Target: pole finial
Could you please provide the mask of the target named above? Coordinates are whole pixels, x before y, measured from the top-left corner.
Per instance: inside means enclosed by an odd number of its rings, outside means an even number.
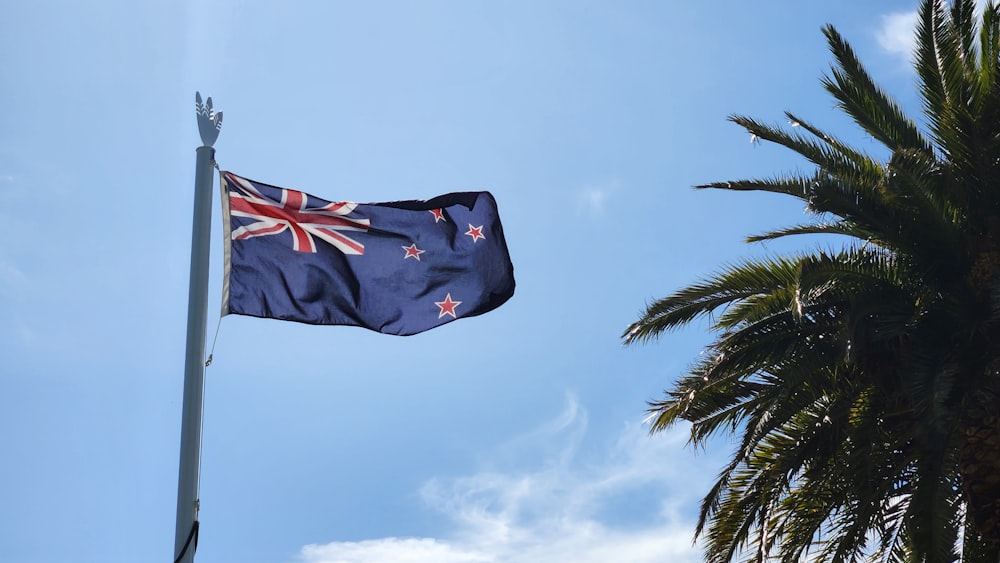
[[[200,92],[196,92],[196,114],[198,123],[199,131],[203,145],[208,147],[212,147],[217,139],[221,128],[223,115],[222,111],[214,113],[212,98],[209,96],[203,105]]]

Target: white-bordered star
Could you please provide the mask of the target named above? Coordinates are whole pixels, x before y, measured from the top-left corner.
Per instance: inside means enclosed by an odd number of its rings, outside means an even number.
[[[446,315],[450,315],[454,318],[457,318],[455,308],[463,302],[459,301],[453,301],[449,292],[444,301],[434,303],[440,308],[439,319]]]
[[[428,211],[434,215],[435,223],[440,222],[438,221],[443,221],[447,222],[447,221],[443,213],[443,209],[432,209]]]
[[[485,237],[482,233],[483,225],[476,227],[469,223],[469,232],[463,233],[472,237],[474,243],[478,241],[478,239],[485,239]]]
[[[401,246],[405,251],[404,260],[412,257],[419,261],[420,261],[420,254],[427,252],[424,250],[418,249],[415,243],[413,243],[409,246]]]

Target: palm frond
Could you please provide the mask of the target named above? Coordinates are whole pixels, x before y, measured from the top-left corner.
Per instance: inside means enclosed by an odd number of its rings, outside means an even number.
[[[832,70],[832,76],[822,79],[823,86],[836,98],[838,107],[854,119],[861,128],[891,150],[914,149],[929,153],[933,150],[915,124],[885,92],[875,84],[846,40],[831,26],[826,26],[823,30],[837,65]]]
[[[874,234],[845,221],[839,221],[832,223],[803,224],[749,236],[744,240],[749,243],[779,239],[787,236],[802,235],[828,234],[846,236],[868,241]]]
[[[881,172],[880,167],[871,159],[862,153],[824,139],[820,142],[811,140],[800,134],[787,132],[777,127],[767,125],[750,117],[734,115],[728,119],[760,139],[781,145],[801,155],[814,164],[821,170],[835,177],[861,185],[877,182]]]
[[[796,265],[794,260],[776,259],[755,262],[751,261],[729,269],[703,282],[678,291],[670,296],[655,301],[649,305],[639,320],[628,327],[623,335],[626,344],[638,341],[645,341],[658,336],[662,333],[679,327],[730,303],[764,292],[776,285],[787,285],[788,281],[794,279]]]

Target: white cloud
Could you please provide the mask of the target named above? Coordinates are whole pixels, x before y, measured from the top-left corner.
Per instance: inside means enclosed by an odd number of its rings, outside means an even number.
[[[619,189],[620,185],[619,180],[613,180],[603,185],[595,186],[587,186],[578,192],[577,197],[577,210],[580,215],[599,216],[605,212],[608,200],[612,193]]]
[[[310,545],[303,548],[302,555],[303,560],[311,562],[337,563],[383,562],[404,563],[460,563],[489,562],[494,561],[482,554],[457,550],[451,546],[432,539],[396,538],[355,542],[342,542],[323,545]]]
[[[580,200],[580,205],[582,210],[590,214],[595,215],[601,214],[604,210],[604,206],[608,196],[607,191],[599,188],[587,188],[581,193]]]
[[[912,57],[915,46],[915,35],[918,16],[917,11],[908,12],[890,13],[881,17],[881,25],[876,34],[877,41],[882,48],[890,54],[897,56],[909,62]]]
[[[881,25],[876,33],[876,38],[880,46],[889,54],[899,57],[907,62],[911,61],[915,50],[916,42],[916,31],[919,15],[917,11],[899,12],[891,13],[881,16]],[[976,0],[976,13],[980,15],[988,0]]]
[[[699,561],[700,550],[691,544],[696,497],[707,490],[707,475],[693,463],[677,463],[685,437],[682,432],[650,438],[641,424],[627,424],[617,443],[607,449],[598,461],[580,461],[578,451],[587,423],[585,411],[573,399],[557,420],[517,439],[499,449],[506,459],[514,449],[536,453],[540,448],[549,450],[540,466],[525,470],[492,470],[454,479],[433,479],[424,484],[420,494],[429,507],[444,514],[454,524],[453,531],[436,538],[388,538],[305,546],[299,556],[304,563],[364,563],[387,562],[428,563],[602,563],[621,560],[636,563]]]

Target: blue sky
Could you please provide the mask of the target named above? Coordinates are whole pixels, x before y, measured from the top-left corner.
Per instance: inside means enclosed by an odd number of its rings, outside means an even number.
[[[512,300],[492,313],[403,339],[346,327],[319,327],[240,317],[225,317],[207,376],[201,494],[202,537],[196,560],[287,563],[696,561],[699,551],[691,542],[698,501],[731,446],[721,439],[705,453],[684,448],[685,430],[648,437],[644,411],[709,341],[700,324],[647,346],[624,349],[618,337],[647,302],[743,256],[786,251],[792,244],[744,245],[743,236],[803,220],[801,206],[765,195],[695,192],[693,184],[804,169],[807,165],[776,147],[754,144],[724,117],[737,112],[780,124],[786,108],[876,152],[836,111],[818,82],[830,61],[820,27],[831,22],[850,40],[879,81],[916,115],[912,74],[906,63],[914,2],[559,2],[42,2],[9,2],[0,9],[0,218],[6,227],[0,248],[0,500],[0,563],[155,562],[172,557],[195,148],[199,145],[193,105],[195,90],[211,96],[226,117],[216,147],[218,164],[241,175],[335,200],[376,201],[425,198],[453,191],[490,189],[498,203],[519,286]],[[221,226],[215,201],[210,334],[215,330],[221,283]]]

